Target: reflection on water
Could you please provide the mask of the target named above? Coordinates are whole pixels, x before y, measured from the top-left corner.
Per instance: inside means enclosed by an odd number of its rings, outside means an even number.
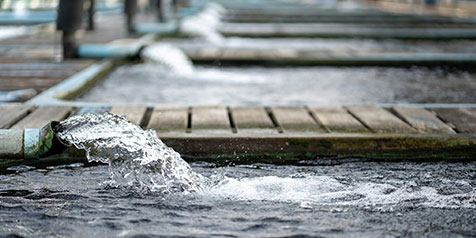
[[[330,166],[279,166],[259,164],[215,168],[213,164],[203,163],[192,163],[193,169],[213,182],[202,192],[185,195],[180,193],[164,195],[153,193],[139,193],[135,190],[113,189],[101,183],[109,178],[107,166],[84,167],[80,164],[29,170],[7,175],[0,175],[0,218],[2,225],[0,236],[15,234],[24,236],[113,237],[155,237],[159,234],[163,236],[204,237],[216,236],[263,237],[315,236],[330,237],[423,237],[474,237],[476,220],[476,163],[471,162],[461,163],[421,163],[401,162],[395,163],[356,162]]]
[[[476,82],[474,73],[462,70],[448,70],[441,68],[414,67],[410,68],[382,67],[362,67],[358,68],[348,67],[289,67],[273,68],[251,67],[229,67],[221,68],[200,66],[196,67],[192,75],[174,74],[163,68],[150,64],[139,64],[121,66],[77,100],[119,103],[156,103],[198,105],[214,104],[241,105],[289,105],[312,104],[382,103],[476,103]]]

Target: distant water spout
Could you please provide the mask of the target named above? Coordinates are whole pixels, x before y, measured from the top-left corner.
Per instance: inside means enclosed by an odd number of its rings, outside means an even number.
[[[193,64],[189,58],[179,49],[171,45],[167,44],[160,43],[156,43],[146,47],[141,53],[141,57],[144,61],[153,63],[162,66],[167,69],[171,70],[173,73],[187,75],[193,73]]]
[[[181,22],[180,29],[183,33],[203,38],[211,42],[215,43],[219,43],[223,41],[223,36],[217,31],[220,21],[221,16],[225,13],[225,9],[221,6],[215,3],[209,3],[202,12],[196,15],[191,16],[184,18]]]

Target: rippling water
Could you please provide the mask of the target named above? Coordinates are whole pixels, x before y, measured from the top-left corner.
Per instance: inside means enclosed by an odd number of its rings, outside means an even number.
[[[460,163],[423,163],[401,162],[396,163],[358,162],[327,166],[280,166],[257,164],[228,167],[216,167],[212,164],[195,162],[191,165],[194,170],[212,181],[203,191],[189,194],[177,193],[169,194],[143,193],[136,190],[112,188],[103,182],[109,179],[107,166],[88,167],[81,164],[43,168],[15,167],[10,174],[0,175],[0,236],[13,234],[28,237],[62,236],[75,237],[161,237],[165,236],[186,237],[344,237],[450,237],[474,237],[476,233],[476,162]]]
[[[7,168],[0,177],[0,236],[13,237],[52,237],[56,236],[79,237],[156,237],[167,236],[190,237],[249,237],[270,237],[351,236],[355,237],[382,236],[394,237],[405,236],[476,236],[476,162],[459,162],[419,163],[401,162],[387,163],[354,161],[342,164],[343,160],[305,160],[294,165],[280,166],[264,164],[239,165],[222,168],[212,163],[195,162],[190,166],[174,151],[163,143],[152,130],[145,131],[119,116],[106,114],[86,114],[72,117],[54,126],[55,133],[62,142],[86,150],[88,162],[102,162],[108,165],[89,167],[81,163],[39,168],[23,165]]]
[[[476,76],[473,72],[464,70],[450,70],[442,68],[435,68],[415,67],[409,68],[387,67],[285,67],[275,68],[251,67],[211,67],[199,66],[195,68],[192,74],[177,74],[154,64],[123,65],[117,69],[77,100],[84,101],[122,103],[156,103],[194,105],[224,104],[231,105],[280,105],[323,104],[376,103],[472,103],[476,102]]]

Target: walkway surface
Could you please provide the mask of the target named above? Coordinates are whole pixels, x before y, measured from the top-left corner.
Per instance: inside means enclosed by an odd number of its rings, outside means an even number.
[[[0,40],[0,91],[9,90],[30,89],[34,89],[39,93],[53,86],[97,61],[89,59],[70,59],[62,60],[61,33],[56,31],[54,23],[37,26],[31,33],[8,39]],[[125,39],[136,38],[137,36],[128,34],[125,29],[124,17],[120,14],[105,14],[97,16],[97,22],[95,31],[89,31],[83,30],[77,33],[77,38],[79,43],[100,44]],[[150,20],[150,16],[141,16],[138,20]],[[18,101],[26,101],[34,94],[27,97],[21,97]]]
[[[76,115],[88,112],[109,112],[125,116],[133,123],[147,129],[154,129],[162,139],[180,153],[191,158],[210,159],[233,157],[269,159],[275,162],[323,156],[360,156],[382,158],[427,158],[436,157],[448,159],[455,158],[467,158],[475,155],[476,143],[476,108],[451,108],[395,107],[385,108],[374,105],[359,105],[340,107],[233,107],[217,106],[183,107],[157,106],[153,107],[137,106],[87,107],[57,106],[1,105],[0,128],[7,129],[41,128],[52,120],[61,120]]]

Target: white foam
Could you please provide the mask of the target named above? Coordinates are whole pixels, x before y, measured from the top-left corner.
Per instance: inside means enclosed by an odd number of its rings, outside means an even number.
[[[351,184],[344,184],[333,178],[328,176],[322,176],[303,175],[299,176],[283,177],[272,176],[234,179],[236,178],[226,178],[210,188],[206,191],[206,195],[236,200],[253,200],[287,202],[299,203],[302,207],[307,208],[317,204],[324,205],[365,206],[383,206],[416,205],[437,208],[476,208],[476,191],[465,181],[452,181],[452,183],[468,187],[470,191],[446,195],[439,193],[437,189],[429,186],[418,186],[411,182],[397,186],[389,184],[368,182]]]
[[[193,72],[193,64],[189,58],[179,49],[169,44],[159,43],[155,43],[148,46],[143,50],[141,52],[141,58],[148,62],[154,63],[155,65],[164,67],[170,70],[174,73],[185,75],[192,74]]]
[[[0,40],[2,40],[11,38],[19,36],[28,34],[29,32],[29,28],[25,26],[1,26],[0,29]]]
[[[219,43],[224,40],[223,36],[217,31],[217,29],[221,21],[220,20],[221,16],[225,13],[225,9],[219,5],[215,3],[209,3],[204,9],[203,11],[196,15],[186,17],[181,21],[180,26],[180,30],[184,33],[192,36],[199,37],[211,42],[215,43]]]

